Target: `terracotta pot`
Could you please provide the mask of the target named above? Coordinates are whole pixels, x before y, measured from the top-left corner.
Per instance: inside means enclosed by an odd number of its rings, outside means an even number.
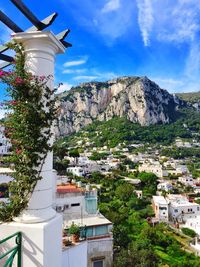
[[[72,242],[75,243],[79,241],[79,235],[75,234],[73,234],[72,237]]]
[[[66,239],[63,239],[63,246],[69,246],[73,243],[72,242]]]

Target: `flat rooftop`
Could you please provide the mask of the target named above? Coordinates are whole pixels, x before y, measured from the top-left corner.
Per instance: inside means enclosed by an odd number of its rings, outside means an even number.
[[[73,223],[80,226],[91,226],[106,225],[110,225],[113,223],[107,219],[102,215],[102,216],[95,215],[95,216],[86,217],[80,218],[69,220],[64,221],[65,228],[66,227],[70,227],[72,223]]]
[[[153,196],[153,199],[154,203],[163,204],[164,205],[168,204],[167,200],[162,196]]]
[[[9,168],[0,167],[0,174],[10,174],[15,172],[15,171]]]

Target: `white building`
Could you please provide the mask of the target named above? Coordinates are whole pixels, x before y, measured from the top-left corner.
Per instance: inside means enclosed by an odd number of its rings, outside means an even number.
[[[5,132],[5,127],[0,125],[0,155],[7,155],[9,152],[10,147],[11,149],[11,144],[9,140],[5,137],[4,130]]]
[[[160,220],[160,221],[164,221],[168,220],[169,221],[183,223],[187,221],[187,220],[191,218],[195,218],[196,216],[200,215],[200,205],[196,203],[192,203],[188,201],[187,197],[180,195],[170,194],[166,197],[160,196],[153,196],[153,207],[155,214],[156,218]]]
[[[193,230],[199,235],[200,235],[200,216],[197,216],[194,218],[187,219],[187,220],[184,226],[185,227],[189,228]]]
[[[68,173],[71,173],[76,176],[84,176],[85,174],[85,172],[83,168],[81,167],[75,166],[77,167],[68,167],[67,170]]]
[[[184,175],[186,176],[182,176],[178,178],[178,181],[183,184],[187,186],[193,186],[195,181],[194,180],[192,176],[190,175]]]
[[[162,196],[153,196],[153,207],[156,219],[163,222],[168,222],[169,220],[169,209],[167,200]]]
[[[184,141],[180,138],[178,138],[175,140],[175,144],[178,148],[179,147],[191,148],[192,146],[192,144],[190,142]]]
[[[83,166],[84,166],[90,163],[90,161],[88,157],[86,156],[80,156],[78,159],[78,165]]]
[[[172,194],[167,196],[167,200],[169,201],[169,214],[170,220],[180,222],[185,222],[187,219],[192,218],[196,218],[194,217],[200,215],[200,205],[196,203],[189,202],[187,198],[188,197],[186,197],[182,195],[174,195]]]
[[[168,192],[172,190],[173,190],[173,188],[172,184],[166,181],[165,182],[161,182],[157,185],[157,189],[161,191],[165,191]]]
[[[161,162],[155,161],[147,161],[149,162],[144,162],[143,164],[139,166],[138,170],[140,171],[138,172],[147,172],[154,173],[157,177],[161,178],[167,176],[168,176],[168,172],[164,169],[163,168],[162,164],[159,163]]]
[[[58,185],[57,188],[56,196],[54,205],[57,211],[63,214],[63,227],[68,230],[73,223],[78,226],[82,229],[81,234],[81,241],[74,246],[70,246],[64,247],[63,256],[63,260],[67,259],[69,263],[69,266],[80,267],[78,266],[84,267],[105,266],[112,267],[113,249],[113,240],[111,231],[112,229],[112,223],[101,214],[97,211],[97,190],[91,188],[88,184],[84,188],[80,182],[76,184],[69,183],[65,185]],[[82,261],[80,256],[75,253],[78,253],[79,251],[82,256]],[[75,258],[70,255],[77,255]],[[69,235],[68,240],[71,240]]]
[[[168,173],[179,176],[180,175],[188,175],[189,171],[186,165],[178,164],[174,163],[174,168],[172,169],[168,169]]]
[[[134,191],[137,196],[137,198],[142,199],[143,198],[143,194],[142,190],[136,190]]]

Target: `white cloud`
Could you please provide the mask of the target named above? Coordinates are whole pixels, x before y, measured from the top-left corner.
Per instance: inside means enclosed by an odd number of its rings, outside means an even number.
[[[102,13],[106,13],[118,10],[120,7],[120,0],[109,0],[104,6],[101,11]]]
[[[108,80],[115,78],[119,76],[120,76],[113,72],[102,72],[96,69],[93,69],[91,70],[94,75],[96,75],[99,81]]]
[[[106,72],[100,71],[98,69],[94,68],[92,69],[90,69],[89,72],[91,74],[87,75],[84,75],[76,76],[72,79],[78,81],[84,80],[82,81],[93,81],[91,80],[101,81],[110,80],[119,76],[121,76],[113,72],[108,72],[110,71]]]
[[[180,81],[184,84],[178,84],[166,83],[165,89],[172,88],[172,90],[177,91],[195,91],[199,90],[200,78],[200,47],[199,43],[200,21],[200,0],[187,0],[165,1],[160,2],[152,0],[154,4],[153,9],[156,16],[154,16],[154,24],[153,30],[154,38],[164,43],[169,43],[177,47],[175,48],[185,53],[182,53],[182,57],[177,60],[184,62],[180,67],[179,72]]]
[[[99,77],[97,76],[91,76],[87,75],[83,75],[81,76],[77,76],[72,79],[77,80],[84,80],[89,81],[94,80]]]
[[[150,35],[153,25],[154,19],[153,15],[152,0],[137,0],[138,12],[138,22],[143,39],[144,44],[145,46],[149,46],[150,42]]]
[[[87,71],[87,69],[65,69],[65,71],[64,69],[62,73],[65,74],[78,74],[83,73]]]
[[[181,79],[168,78],[158,77],[150,77],[150,79],[158,84],[161,88],[165,89],[171,93],[186,92],[195,92],[200,90],[200,81],[196,80],[192,81],[192,80],[187,78],[186,76],[183,76],[179,78]]]
[[[59,94],[65,92],[63,91],[67,91],[71,89],[72,85],[68,83],[64,82],[66,83],[63,83],[61,84],[56,92],[56,94]]]
[[[66,67],[70,67],[82,65],[86,63],[88,59],[88,57],[86,56],[82,57],[81,59],[77,60],[69,61],[64,63],[63,66]]]
[[[189,78],[191,79],[195,79],[196,77],[200,77],[200,47],[199,42],[195,41],[197,42],[192,42],[191,45],[189,55],[186,61],[185,71],[185,75]]]
[[[166,7],[162,7],[167,15],[163,15],[163,12],[157,12],[158,16],[157,21],[157,29],[158,39],[163,41],[167,41],[179,43],[193,41],[197,32],[199,31],[200,27],[199,13],[200,9],[199,3],[195,0],[188,1],[180,1],[174,2],[175,4],[170,5]]]
[[[70,5],[70,11],[78,24],[79,24],[79,27],[84,29],[84,31],[88,31],[98,36],[109,46],[113,44],[116,39],[122,37],[129,32],[130,29],[134,30],[134,27],[136,18],[136,5],[134,0],[89,0],[79,1],[70,0],[62,2],[66,10]]]
[[[179,80],[172,78],[153,77],[150,77],[151,80],[155,82],[162,88],[170,91],[171,92],[176,92],[178,89],[179,88],[184,86],[185,84],[186,83],[182,80]]]

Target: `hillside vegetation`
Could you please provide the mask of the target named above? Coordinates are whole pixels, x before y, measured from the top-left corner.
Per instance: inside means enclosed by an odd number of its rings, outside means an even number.
[[[179,118],[174,122],[169,124],[161,125],[140,126],[139,124],[130,122],[125,118],[115,117],[108,121],[102,122],[97,121],[86,127],[77,133],[65,137],[56,142],[60,146],[76,146],[78,141],[82,140],[83,144],[88,141],[93,144],[93,146],[99,147],[103,146],[114,147],[120,143],[124,142],[128,144],[133,143],[147,143],[169,145],[178,137],[189,139],[193,137],[192,134],[200,132],[200,116],[198,112],[185,110],[181,112]],[[196,138],[200,138],[198,135]]]
[[[200,90],[199,92],[183,93],[178,93],[176,94],[179,98],[183,100],[191,103],[196,103],[194,102],[200,101]]]

